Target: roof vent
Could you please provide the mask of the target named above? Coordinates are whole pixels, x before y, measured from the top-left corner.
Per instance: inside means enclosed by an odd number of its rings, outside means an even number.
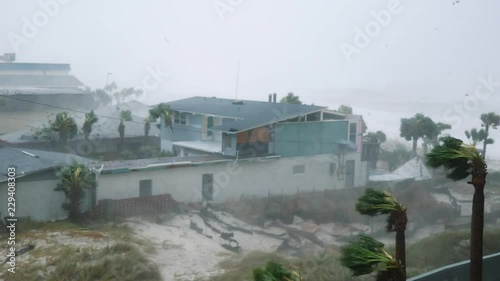
[[[240,100],[241,101],[236,100],[232,102],[232,104],[237,105],[244,105],[244,102]]]

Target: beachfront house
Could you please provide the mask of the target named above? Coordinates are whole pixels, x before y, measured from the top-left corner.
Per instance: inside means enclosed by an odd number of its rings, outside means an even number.
[[[307,191],[358,187],[365,186],[368,178],[367,162],[361,161],[362,143],[362,116],[344,114],[319,106],[276,103],[276,97],[270,97],[268,102],[224,99],[209,97],[193,97],[168,103],[173,112],[172,127],[161,125],[161,145],[163,150],[175,150],[178,157],[108,162],[104,162],[98,180],[97,201],[104,199],[121,199],[171,194],[174,200],[185,202],[196,202],[204,200],[219,202],[239,198],[244,195],[257,196],[267,196],[271,194],[294,194]]]

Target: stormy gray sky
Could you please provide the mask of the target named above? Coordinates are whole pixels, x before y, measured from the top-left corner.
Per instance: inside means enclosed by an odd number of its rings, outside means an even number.
[[[438,121],[453,123],[459,137],[471,126],[479,126],[479,121],[468,119],[495,108],[500,114],[500,88],[460,117],[460,122],[443,112],[454,105],[465,103],[466,93],[472,93],[479,83],[478,77],[492,75],[494,81],[500,81],[500,40],[494,27],[500,26],[500,2],[493,0],[472,1],[468,0],[421,1],[403,0],[319,0],[309,1],[287,0],[219,0],[187,1],[147,0],[135,1],[59,0],[60,4],[48,6],[51,14],[45,20],[42,14],[46,10],[41,3],[59,3],[54,0],[2,1],[0,12],[0,53],[17,51],[18,61],[71,63],[73,74],[90,87],[103,87],[106,83],[106,72],[112,72],[111,79],[121,87],[140,86],[150,70],[156,69],[169,75],[160,79],[157,87],[141,99],[149,104],[197,95],[211,95],[230,98],[235,97],[236,72],[238,59],[240,63],[238,98],[266,100],[269,92],[277,92],[280,97],[290,90],[299,95],[305,103],[335,107],[342,103],[350,104],[363,115],[372,129],[384,129],[383,125],[391,125],[387,130],[396,134],[399,128],[399,119],[423,111]],[[366,30],[374,19],[373,12],[389,11],[391,18],[378,30],[373,30],[368,46],[355,45],[356,28]],[[347,59],[341,48],[341,44],[353,46],[357,51]],[[32,23],[37,20],[40,27],[26,35],[26,20]],[[381,118],[386,113],[391,122]]]

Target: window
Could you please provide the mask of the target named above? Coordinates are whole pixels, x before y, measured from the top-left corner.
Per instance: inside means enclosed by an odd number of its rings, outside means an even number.
[[[304,174],[305,172],[305,165],[297,165],[293,166],[293,174]]]
[[[177,112],[175,115],[174,119],[174,123],[177,124],[187,125],[188,123],[188,115],[185,113],[181,113]]]
[[[202,200],[204,201],[209,200],[213,200],[213,191],[214,193],[213,184],[213,174],[203,174],[202,177]]]
[[[224,138],[225,148],[232,148],[232,142],[231,135],[227,134],[225,134]]]
[[[139,197],[143,197],[152,196],[152,180],[141,180],[139,183],[139,189],[140,187],[139,193]]]
[[[350,123],[349,130],[349,140],[354,143],[356,143],[357,129],[357,123]]]
[[[213,128],[214,124],[214,121],[212,116],[209,116],[207,119],[207,129],[208,127],[207,135],[208,137],[212,137],[213,135],[213,131],[209,129]]]

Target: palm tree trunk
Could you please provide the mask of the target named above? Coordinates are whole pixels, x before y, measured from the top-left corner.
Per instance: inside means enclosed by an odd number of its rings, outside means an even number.
[[[417,150],[417,145],[418,139],[419,138],[413,137],[413,145],[412,150],[415,154]]]
[[[397,231],[396,234],[396,251],[395,256],[397,260],[399,260],[402,266],[402,270],[403,274],[402,281],[406,280],[406,253],[405,236],[405,232],[404,230],[402,231]]]
[[[487,145],[486,140],[488,138],[489,134],[489,126],[487,123],[485,126],[486,138],[483,142],[483,150],[482,154],[485,159],[486,159],[486,149]]]
[[[395,245],[396,249],[395,258],[399,263],[400,261],[402,274],[398,281],[402,281],[406,280],[406,252],[405,233],[408,221],[406,210],[393,212],[392,211],[391,215],[395,220],[393,224],[393,229],[396,233],[396,241]]]
[[[474,185],[475,192],[474,192],[472,208],[471,225],[470,248],[470,281],[482,281],[482,277],[483,269],[482,271],[483,251],[483,239],[484,217],[484,204],[485,200],[484,193],[484,184],[480,185]]]

